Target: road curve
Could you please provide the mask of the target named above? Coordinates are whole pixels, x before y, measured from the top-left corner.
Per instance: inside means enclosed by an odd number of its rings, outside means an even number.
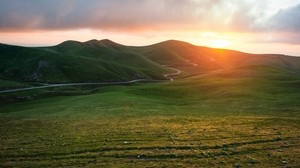
[[[79,86],[96,85],[116,85],[129,84],[141,82],[163,82],[167,80],[162,80],[144,79],[135,79],[135,80],[119,82],[109,82],[91,83],[75,83],[57,84],[49,84],[42,86],[31,87],[25,88],[12,89],[8,90],[4,90],[0,91],[0,94],[7,93],[9,93],[21,91],[25,91],[38,89],[51,88],[57,87],[72,86]],[[181,70],[175,68],[169,67],[170,68],[176,71],[177,72],[166,74],[164,74],[164,77],[170,81],[174,81],[174,79],[169,76],[174,76],[180,74],[181,72]],[[165,66],[164,64],[163,66]]]
[[[116,85],[129,84],[141,82],[162,82],[167,80],[162,80],[144,79],[137,79],[135,80],[119,82],[109,82],[91,83],[75,83],[57,84],[48,84],[48,85],[32,87],[24,88],[13,89],[0,91],[0,95],[2,93],[8,93],[22,91],[33,90],[38,89],[51,88],[56,87],[73,86],[77,86],[94,85]]]
[[[179,75],[182,71],[178,69],[170,67],[167,67],[174,70],[177,72],[166,74],[163,76],[171,81],[174,81],[174,79],[168,76],[172,76]],[[165,66],[164,64],[163,66]]]

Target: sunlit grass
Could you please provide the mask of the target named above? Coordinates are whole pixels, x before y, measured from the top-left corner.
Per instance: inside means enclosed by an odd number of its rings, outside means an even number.
[[[139,84],[131,86],[115,86],[95,88],[80,95],[59,96],[0,106],[0,165],[6,167],[59,167],[63,166],[76,167],[207,167],[282,167],[299,167],[300,108],[299,101],[300,95],[299,78],[291,73],[272,69],[266,69],[259,67],[250,67],[253,69],[243,67],[236,69],[229,69],[205,75],[201,75],[166,83]],[[59,93],[66,91],[59,89],[50,91]],[[76,92],[75,88],[67,88],[72,90]],[[82,93],[79,88],[78,92]]]
[[[224,117],[171,117],[157,116],[153,117],[129,118],[124,117],[116,118],[101,118],[69,119],[35,119],[9,120],[1,121],[1,130],[2,134],[1,153],[3,166],[19,166],[23,165],[40,166],[55,166],[72,165],[72,167],[89,166],[105,166],[116,164],[130,166],[161,166],[160,164],[167,166],[188,166],[197,167],[197,165],[215,166],[219,165],[230,166],[237,164],[243,166],[276,167],[281,166],[281,161],[287,161],[288,165],[295,166],[300,162],[295,158],[299,154],[298,147],[299,120],[289,118],[255,117],[236,117],[232,116]]]

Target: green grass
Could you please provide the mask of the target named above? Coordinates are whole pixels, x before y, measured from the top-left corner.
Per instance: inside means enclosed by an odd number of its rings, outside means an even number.
[[[84,43],[74,42],[66,42],[54,47],[32,48],[6,45],[2,44],[0,46],[0,79],[5,79],[13,81],[22,82],[57,83],[82,82],[117,81],[125,81],[140,78],[164,79],[162,74],[172,71],[146,58],[138,53],[132,52],[125,47],[123,47],[119,50],[104,46],[101,46],[101,41],[99,41],[99,46],[93,46],[89,45],[89,42]]]
[[[10,89],[24,87],[28,87],[31,85],[27,84],[13,81],[5,80],[0,79],[0,90]]]
[[[235,51],[215,49],[205,47],[195,46],[184,42],[172,40],[167,41],[148,46],[138,47],[126,46],[115,43],[109,40],[91,40],[86,42],[67,41],[55,46],[49,47],[23,47],[0,44],[0,79],[5,80],[14,81],[18,83],[26,82],[49,83],[56,83],[114,81],[123,81],[142,78],[151,79],[165,79],[163,74],[172,72],[172,70],[162,65],[166,65],[180,69],[183,73],[178,78],[193,76],[199,74],[204,74],[212,71],[230,67],[243,66],[265,66],[274,67],[297,74],[300,73],[300,58],[273,54],[261,55],[249,54]],[[194,63],[199,66],[193,67]]]
[[[299,76],[292,72],[272,67],[256,66],[241,66],[178,80],[174,82],[143,84],[138,84],[130,86],[114,86],[94,88],[83,95],[58,96],[0,106],[0,166],[5,167],[138,167],[263,167],[300,167],[300,141],[300,99]],[[51,91],[63,92],[61,89]]]
[[[4,45],[0,45],[0,88],[15,88],[36,85],[40,82],[59,83],[128,80],[140,77],[160,79],[171,70],[161,65],[163,64],[183,70],[174,82],[146,83],[118,86],[86,87],[88,86],[52,88],[0,94],[0,167],[263,167],[300,167],[300,74],[300,58],[278,55],[256,55],[227,50],[223,50],[194,46],[190,44],[172,40],[145,47],[133,47],[121,45],[108,40],[92,40],[83,43],[74,41],[67,41],[54,47],[30,48]],[[199,64],[193,67],[190,62]],[[34,82],[28,84],[24,81]]]

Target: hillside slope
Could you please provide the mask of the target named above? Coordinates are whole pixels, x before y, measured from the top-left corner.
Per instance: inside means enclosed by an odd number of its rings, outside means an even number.
[[[242,66],[253,65],[258,65],[272,67],[290,71],[295,73],[300,74],[300,58],[290,56],[274,54],[253,54],[245,53],[237,51],[222,49],[217,49],[200,46],[196,46],[185,42],[173,40],[163,42],[145,47],[138,47],[134,48],[136,51],[141,53],[150,59],[160,63],[170,65],[186,71],[188,75],[192,75],[203,74],[211,71],[218,70],[226,68]]]
[[[185,42],[171,40],[148,46],[139,47],[127,46],[122,45],[106,39],[104,40],[91,40],[86,42],[66,41],[58,45],[50,47],[23,47],[0,44],[0,79],[7,81],[27,82],[54,83],[87,82],[96,82],[123,81],[135,79],[165,79],[164,74],[175,71],[170,68],[171,67],[181,70],[181,74],[177,75],[178,78],[204,74],[218,70],[243,66],[264,66],[278,69],[300,75],[300,58],[282,55],[270,54],[261,55],[244,53],[230,50],[216,49],[193,45]]]
[[[300,105],[300,78],[292,72],[264,65],[244,65],[246,66],[231,67],[201,75],[197,75],[176,81],[129,86],[112,86],[95,88],[90,94],[61,96],[36,100],[20,103],[0,106],[0,132],[2,133],[0,141],[0,162],[5,166],[20,167],[24,165],[32,167],[61,167],[65,165],[72,165],[72,167],[105,167],[112,166],[112,163],[126,167],[161,167],[162,163],[166,167],[194,167],[208,164],[212,167],[232,167],[238,163],[242,167],[280,167],[283,160],[290,167],[299,167]],[[65,93],[66,87],[61,92],[57,89],[56,92]]]
[[[87,43],[73,42],[68,41],[54,47],[33,48],[5,45],[0,45],[0,77],[3,79],[20,81],[33,82],[59,83],[76,82],[116,81],[123,81],[142,78],[151,79],[164,79],[162,74],[171,70],[147,59],[136,53],[124,50],[118,51],[114,50],[109,47],[97,46],[91,46]]]

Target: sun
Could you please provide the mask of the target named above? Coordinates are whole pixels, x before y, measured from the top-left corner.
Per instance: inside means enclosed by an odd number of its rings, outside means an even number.
[[[210,42],[212,47],[219,48],[224,48],[230,45],[231,43],[231,41],[222,39],[215,39],[217,40],[213,40]]]

